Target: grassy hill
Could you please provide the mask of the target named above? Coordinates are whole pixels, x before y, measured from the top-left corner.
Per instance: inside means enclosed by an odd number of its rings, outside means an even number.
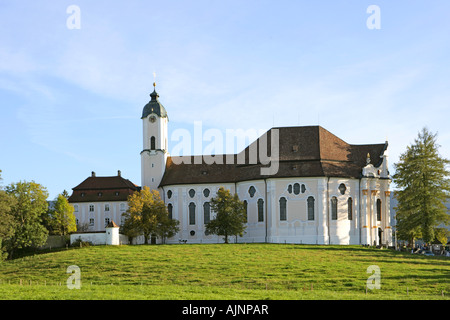
[[[373,249],[356,246],[322,246],[271,244],[238,244],[188,245],[99,246],[66,249],[34,255],[3,262],[0,269],[0,299],[195,299],[373,299],[450,299],[450,259],[442,257],[428,257],[386,250]],[[366,290],[366,282],[369,276],[366,268],[376,264],[381,270],[381,289]],[[81,272],[81,289],[68,289],[66,283],[69,276],[66,271],[70,265],[77,265]]]

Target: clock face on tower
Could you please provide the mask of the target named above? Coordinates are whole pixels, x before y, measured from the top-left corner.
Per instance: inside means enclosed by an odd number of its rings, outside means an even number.
[[[151,116],[149,119],[151,123],[154,123],[156,121],[156,117],[155,116]]]

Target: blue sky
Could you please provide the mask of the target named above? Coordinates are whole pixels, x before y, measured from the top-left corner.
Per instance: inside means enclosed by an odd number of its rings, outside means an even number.
[[[194,121],[202,121],[204,129],[246,129],[267,130],[274,126],[320,125],[350,144],[382,143],[388,138],[390,168],[424,126],[437,133],[441,154],[450,159],[449,107],[450,103],[450,18],[450,3],[446,0],[432,1],[253,1],[24,1],[0,0],[0,166],[4,185],[12,182],[33,180],[46,186],[52,199],[65,189],[69,191],[95,171],[98,176],[116,175],[118,170],[135,184],[140,184],[140,152],[142,148],[141,110],[149,99],[155,71],[158,94],[169,115],[169,134],[179,128],[194,129]],[[80,29],[69,29],[66,24],[69,4],[80,7]],[[366,23],[371,14],[365,12],[370,4],[380,7],[380,29],[368,29]],[[169,151],[174,144],[169,141]]]

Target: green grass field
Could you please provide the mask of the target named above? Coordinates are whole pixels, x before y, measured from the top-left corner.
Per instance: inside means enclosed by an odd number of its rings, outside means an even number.
[[[38,254],[3,262],[0,267],[0,299],[186,299],[190,300],[211,299],[241,300],[246,299],[281,299],[285,300],[300,299],[450,299],[450,258],[433,257],[353,246],[325,246],[270,244],[229,244],[199,245],[182,245],[98,246],[82,248],[72,248]],[[366,283],[369,276],[366,269],[371,265],[377,265],[381,272],[381,289],[366,290]],[[70,275],[66,273],[67,267],[76,264],[81,270],[81,289],[69,289],[66,284]]]

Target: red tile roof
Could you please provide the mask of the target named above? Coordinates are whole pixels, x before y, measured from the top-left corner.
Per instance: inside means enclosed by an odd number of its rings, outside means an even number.
[[[275,175],[267,176],[261,175],[260,169],[265,166],[258,159],[257,164],[249,164],[249,151],[253,147],[257,147],[261,137],[254,142],[243,151],[246,160],[246,164],[237,164],[237,155],[227,155],[235,161],[230,164],[226,155],[216,155],[222,159],[222,164],[206,164],[203,156],[193,156],[189,157],[191,164],[181,163],[180,157],[168,157],[165,173],[159,186],[180,184],[211,183],[230,183],[274,177],[318,177],[323,176],[330,177],[359,178],[366,163],[367,155],[370,152],[372,164],[378,167],[383,151],[387,148],[387,144],[353,145],[347,143],[320,126],[307,126],[303,127],[289,127],[273,128],[267,132],[267,150],[270,150],[272,130],[279,129],[279,169]]]
[[[129,195],[138,190],[138,187],[129,180],[119,176],[96,177],[94,174],[72,189],[73,192],[68,201],[72,203],[79,202],[111,201],[127,201]]]

